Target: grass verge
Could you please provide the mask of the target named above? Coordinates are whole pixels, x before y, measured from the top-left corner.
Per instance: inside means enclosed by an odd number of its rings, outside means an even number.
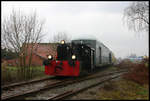
[[[12,67],[8,66],[4,68],[1,68],[1,70],[2,76],[1,74],[2,85],[6,84],[10,84],[11,83],[24,81],[24,79],[20,80],[18,77],[17,72],[17,67]],[[33,69],[33,78],[32,79],[45,77],[46,76],[44,72],[44,66],[40,66],[38,67],[32,67]]]
[[[117,68],[122,69],[122,68],[126,68],[130,71],[129,72],[123,75],[120,80],[108,82],[105,85],[104,83],[104,87],[100,88],[98,93],[99,97],[98,99],[101,100],[149,100],[149,68],[149,64],[148,60],[144,60],[141,62],[137,63],[133,63],[129,61],[123,61],[119,64],[118,64]]]
[[[132,81],[126,80],[127,79],[122,79],[118,81],[112,81],[104,85],[105,86],[99,89],[99,94],[98,92],[99,98],[97,99],[102,100],[148,100],[149,98],[149,87],[148,83],[147,85],[141,85]]]

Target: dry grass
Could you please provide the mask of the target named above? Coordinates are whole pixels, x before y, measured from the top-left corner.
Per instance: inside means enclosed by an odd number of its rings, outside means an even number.
[[[125,79],[133,81],[142,85],[150,83],[149,82],[149,71],[148,62],[144,61],[143,62],[136,64],[132,64],[130,68],[129,66],[129,72],[125,75],[124,76]]]
[[[99,95],[99,100],[131,100],[149,100],[149,68],[149,64],[147,60],[145,60],[140,63],[133,63],[129,61],[124,61],[120,63],[117,67],[119,69],[124,68],[128,68],[129,70],[130,71],[122,76],[123,78],[120,80],[106,83],[103,88],[100,88]]]
[[[107,83],[104,87],[99,89],[99,98],[97,99],[102,100],[134,100],[138,99],[143,100],[148,100],[149,98],[149,86],[147,85],[142,86],[134,82],[130,81],[123,79],[125,80],[121,80]]]
[[[1,72],[2,75],[1,76],[2,85],[13,83],[18,82],[25,81],[25,79],[23,78],[20,79],[18,76],[18,74],[17,67],[11,67],[6,65],[8,64],[2,63]],[[30,79],[32,79],[36,78],[45,77],[46,76],[44,72],[44,67],[42,66],[40,67],[32,67],[33,69],[33,78]]]

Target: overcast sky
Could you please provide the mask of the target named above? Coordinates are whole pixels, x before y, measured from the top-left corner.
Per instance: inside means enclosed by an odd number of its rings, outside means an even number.
[[[132,2],[80,2],[67,2],[69,1],[61,2],[27,2],[24,1],[20,2],[1,2],[2,14],[2,18],[4,18],[9,15],[13,7],[16,11],[20,9],[22,13],[30,14],[36,11],[38,16],[40,20],[45,20],[45,26],[44,28],[46,35],[43,41],[44,42],[48,42],[48,40],[52,40],[53,39],[53,35],[58,32],[66,32],[73,39],[79,37],[87,37],[95,38],[105,44],[112,51],[113,51],[116,57],[121,57],[123,58],[133,53],[137,54],[139,56],[144,55],[148,55],[149,51],[148,42],[148,32],[144,32],[136,33],[133,31],[128,30],[127,26],[123,24],[123,10]]]

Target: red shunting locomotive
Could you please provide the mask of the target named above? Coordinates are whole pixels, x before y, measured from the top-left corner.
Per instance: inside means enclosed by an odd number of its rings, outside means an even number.
[[[47,60],[44,60],[43,64],[45,65],[45,73],[46,75],[61,76],[77,76],[79,75],[79,71],[80,63],[77,59],[76,55],[74,53],[73,55],[72,47],[67,44],[66,44],[64,40],[63,41],[62,39],[61,44],[60,43],[57,47],[57,55],[56,60],[54,60],[52,55],[49,55]]]
[[[43,63],[45,66],[45,73],[46,75],[61,76],[77,76],[87,74],[92,72],[95,70],[100,68],[101,66],[113,64],[112,57],[112,52],[102,43],[96,40],[90,39],[80,39],[76,40],[72,40],[72,42],[70,43],[65,43],[65,42],[63,39],[61,42],[57,47],[57,55],[56,59],[53,59],[53,56],[49,55],[48,58],[49,59],[44,60]]]

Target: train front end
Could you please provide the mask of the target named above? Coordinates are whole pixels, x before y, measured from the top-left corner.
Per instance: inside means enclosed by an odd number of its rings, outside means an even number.
[[[53,56],[51,55],[48,56],[48,59],[44,60],[43,64],[45,65],[45,73],[46,75],[61,76],[79,76],[79,71],[80,73],[79,69],[80,67],[80,63],[77,59],[77,56],[73,53],[72,48],[70,45],[66,44],[64,40],[62,40],[60,44],[57,47],[57,55],[56,59],[53,59]]]

